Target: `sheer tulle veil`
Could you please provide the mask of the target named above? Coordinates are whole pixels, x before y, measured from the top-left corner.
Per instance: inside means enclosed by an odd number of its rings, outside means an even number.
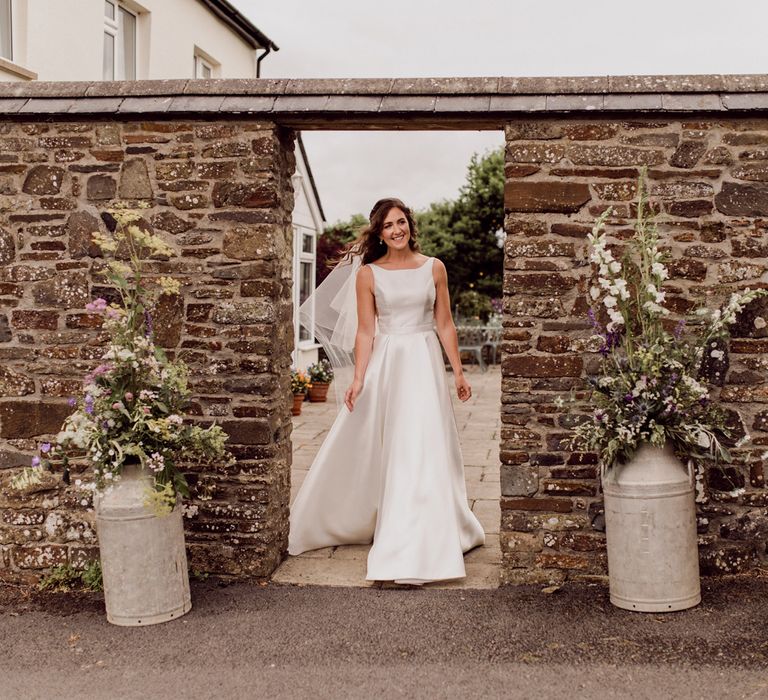
[[[357,328],[356,274],[362,263],[361,255],[353,249],[347,251],[330,273],[308,298],[299,307],[299,322],[306,329],[321,343],[334,371],[333,385],[338,408],[341,409],[345,391],[351,383],[354,375],[354,346]]]

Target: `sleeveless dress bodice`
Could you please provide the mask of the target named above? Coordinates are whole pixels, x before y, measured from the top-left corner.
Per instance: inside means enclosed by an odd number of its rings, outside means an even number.
[[[427,332],[432,330],[434,323],[435,288],[432,269],[434,258],[430,258],[417,268],[391,270],[372,264],[374,279],[374,294],[376,302],[378,329],[379,334],[405,334],[415,332]]]

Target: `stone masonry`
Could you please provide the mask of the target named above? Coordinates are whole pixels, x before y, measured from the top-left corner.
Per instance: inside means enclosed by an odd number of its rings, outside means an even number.
[[[554,582],[606,573],[604,523],[595,455],[568,451],[569,430],[581,416],[555,408],[554,398],[572,393],[586,398],[584,374],[595,368],[597,355],[587,340],[593,334],[586,317],[590,271],[586,242],[593,220],[609,206],[614,210],[607,224],[618,243],[630,234],[640,166],[647,166],[648,183],[663,242],[672,256],[667,307],[679,314],[704,299],[710,305],[722,303],[734,289],[768,287],[768,120],[705,119],[696,121],[634,118],[630,121],[552,120],[517,121],[507,125],[505,206],[506,210],[505,323],[502,399],[501,542],[506,582]],[[768,449],[768,304],[764,300],[748,306],[735,327],[725,360],[708,369],[721,386],[720,399],[728,413],[734,442],[750,432],[753,442],[733,451],[734,461],[725,472],[710,468],[699,482],[698,524],[702,572],[739,573],[765,560],[768,525],[763,453]]]
[[[197,515],[186,523],[191,565],[196,570],[241,577],[268,576],[284,556],[287,540],[291,456],[288,373],[291,346],[291,217],[292,129],[506,129],[506,185],[505,340],[502,369],[501,500],[500,539],[504,582],[552,582],[605,575],[606,562],[598,471],[594,454],[571,454],[564,442],[579,413],[558,412],[553,399],[571,392],[586,400],[585,377],[596,360],[586,320],[588,277],[585,238],[595,217],[610,204],[615,210],[609,224],[618,246],[630,230],[638,169],[646,166],[661,230],[673,260],[668,303],[676,314],[702,298],[716,304],[736,288],[768,285],[768,75],[604,76],[581,78],[486,78],[335,80],[207,80],[0,84],[0,579],[33,580],[57,562],[80,565],[97,554],[87,496],[53,478],[44,488],[21,494],[9,491],[8,479],[31,458],[37,443],[56,432],[84,373],[99,359],[104,341],[96,320],[82,307],[95,294],[109,294],[95,278],[101,262],[89,239],[93,229],[106,227],[104,212],[117,201],[146,204],[145,221],[179,251],[178,258],[153,263],[152,273],[175,275],[183,284],[183,302],[159,310],[160,342],[193,368],[195,399],[191,420],[220,420],[230,434],[237,467],[191,473]],[[702,569],[706,573],[741,572],[765,563],[768,522],[763,453],[768,449],[768,308],[760,303],[741,315],[723,363],[709,369],[721,378],[720,400],[729,413],[735,439],[749,432],[753,441],[738,449],[726,474],[706,471],[699,482],[699,523]]]
[[[177,258],[147,263],[150,274],[175,276],[182,284],[182,296],[157,308],[153,322],[158,343],[190,365],[195,398],[189,418],[206,423],[215,420],[225,427],[238,462],[233,469],[202,470],[189,476],[196,513],[186,524],[191,569],[240,576],[266,576],[277,566],[286,541],[290,470],[289,353],[292,344],[291,247],[293,141],[291,133],[268,122],[109,121],[0,123],[0,548],[0,579],[30,581],[52,566],[68,562],[76,567],[98,556],[89,494],[55,477],[28,492],[12,491],[7,484],[19,466],[28,465],[38,443],[53,436],[70,410],[66,399],[79,391],[83,374],[97,364],[105,346],[99,316],[84,311],[87,300],[111,293],[94,279],[103,262],[90,238],[93,231],[107,229],[108,211],[117,201],[143,207],[144,226],[161,235],[177,251]]]

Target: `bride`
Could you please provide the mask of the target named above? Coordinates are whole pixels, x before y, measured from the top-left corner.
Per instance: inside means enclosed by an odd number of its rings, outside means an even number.
[[[471,388],[463,373],[454,323],[451,316],[446,269],[442,262],[419,253],[416,226],[410,209],[396,198],[380,199],[372,209],[367,226],[339,264],[315,293],[315,322],[310,328],[339,366],[345,353],[354,372],[338,415],[316,457],[291,507],[289,545],[290,555],[328,546],[373,543],[367,560],[367,579],[412,584],[465,577],[463,553],[485,542],[483,528],[468,507],[461,450],[438,336],[452,367],[457,396],[462,402],[471,398]],[[325,292],[332,300],[320,304]],[[331,321],[323,313],[332,308]]]

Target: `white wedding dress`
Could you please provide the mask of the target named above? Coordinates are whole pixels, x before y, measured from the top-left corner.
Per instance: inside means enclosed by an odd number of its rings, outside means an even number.
[[[308,550],[337,545],[373,543],[367,561],[367,579],[416,584],[465,577],[463,553],[485,542],[483,528],[468,507],[461,451],[441,349],[434,328],[435,287],[432,274],[433,258],[429,258],[419,269],[389,270],[372,264],[378,328],[363,385],[352,412],[342,406],[292,505],[290,519],[289,553],[295,555]]]

